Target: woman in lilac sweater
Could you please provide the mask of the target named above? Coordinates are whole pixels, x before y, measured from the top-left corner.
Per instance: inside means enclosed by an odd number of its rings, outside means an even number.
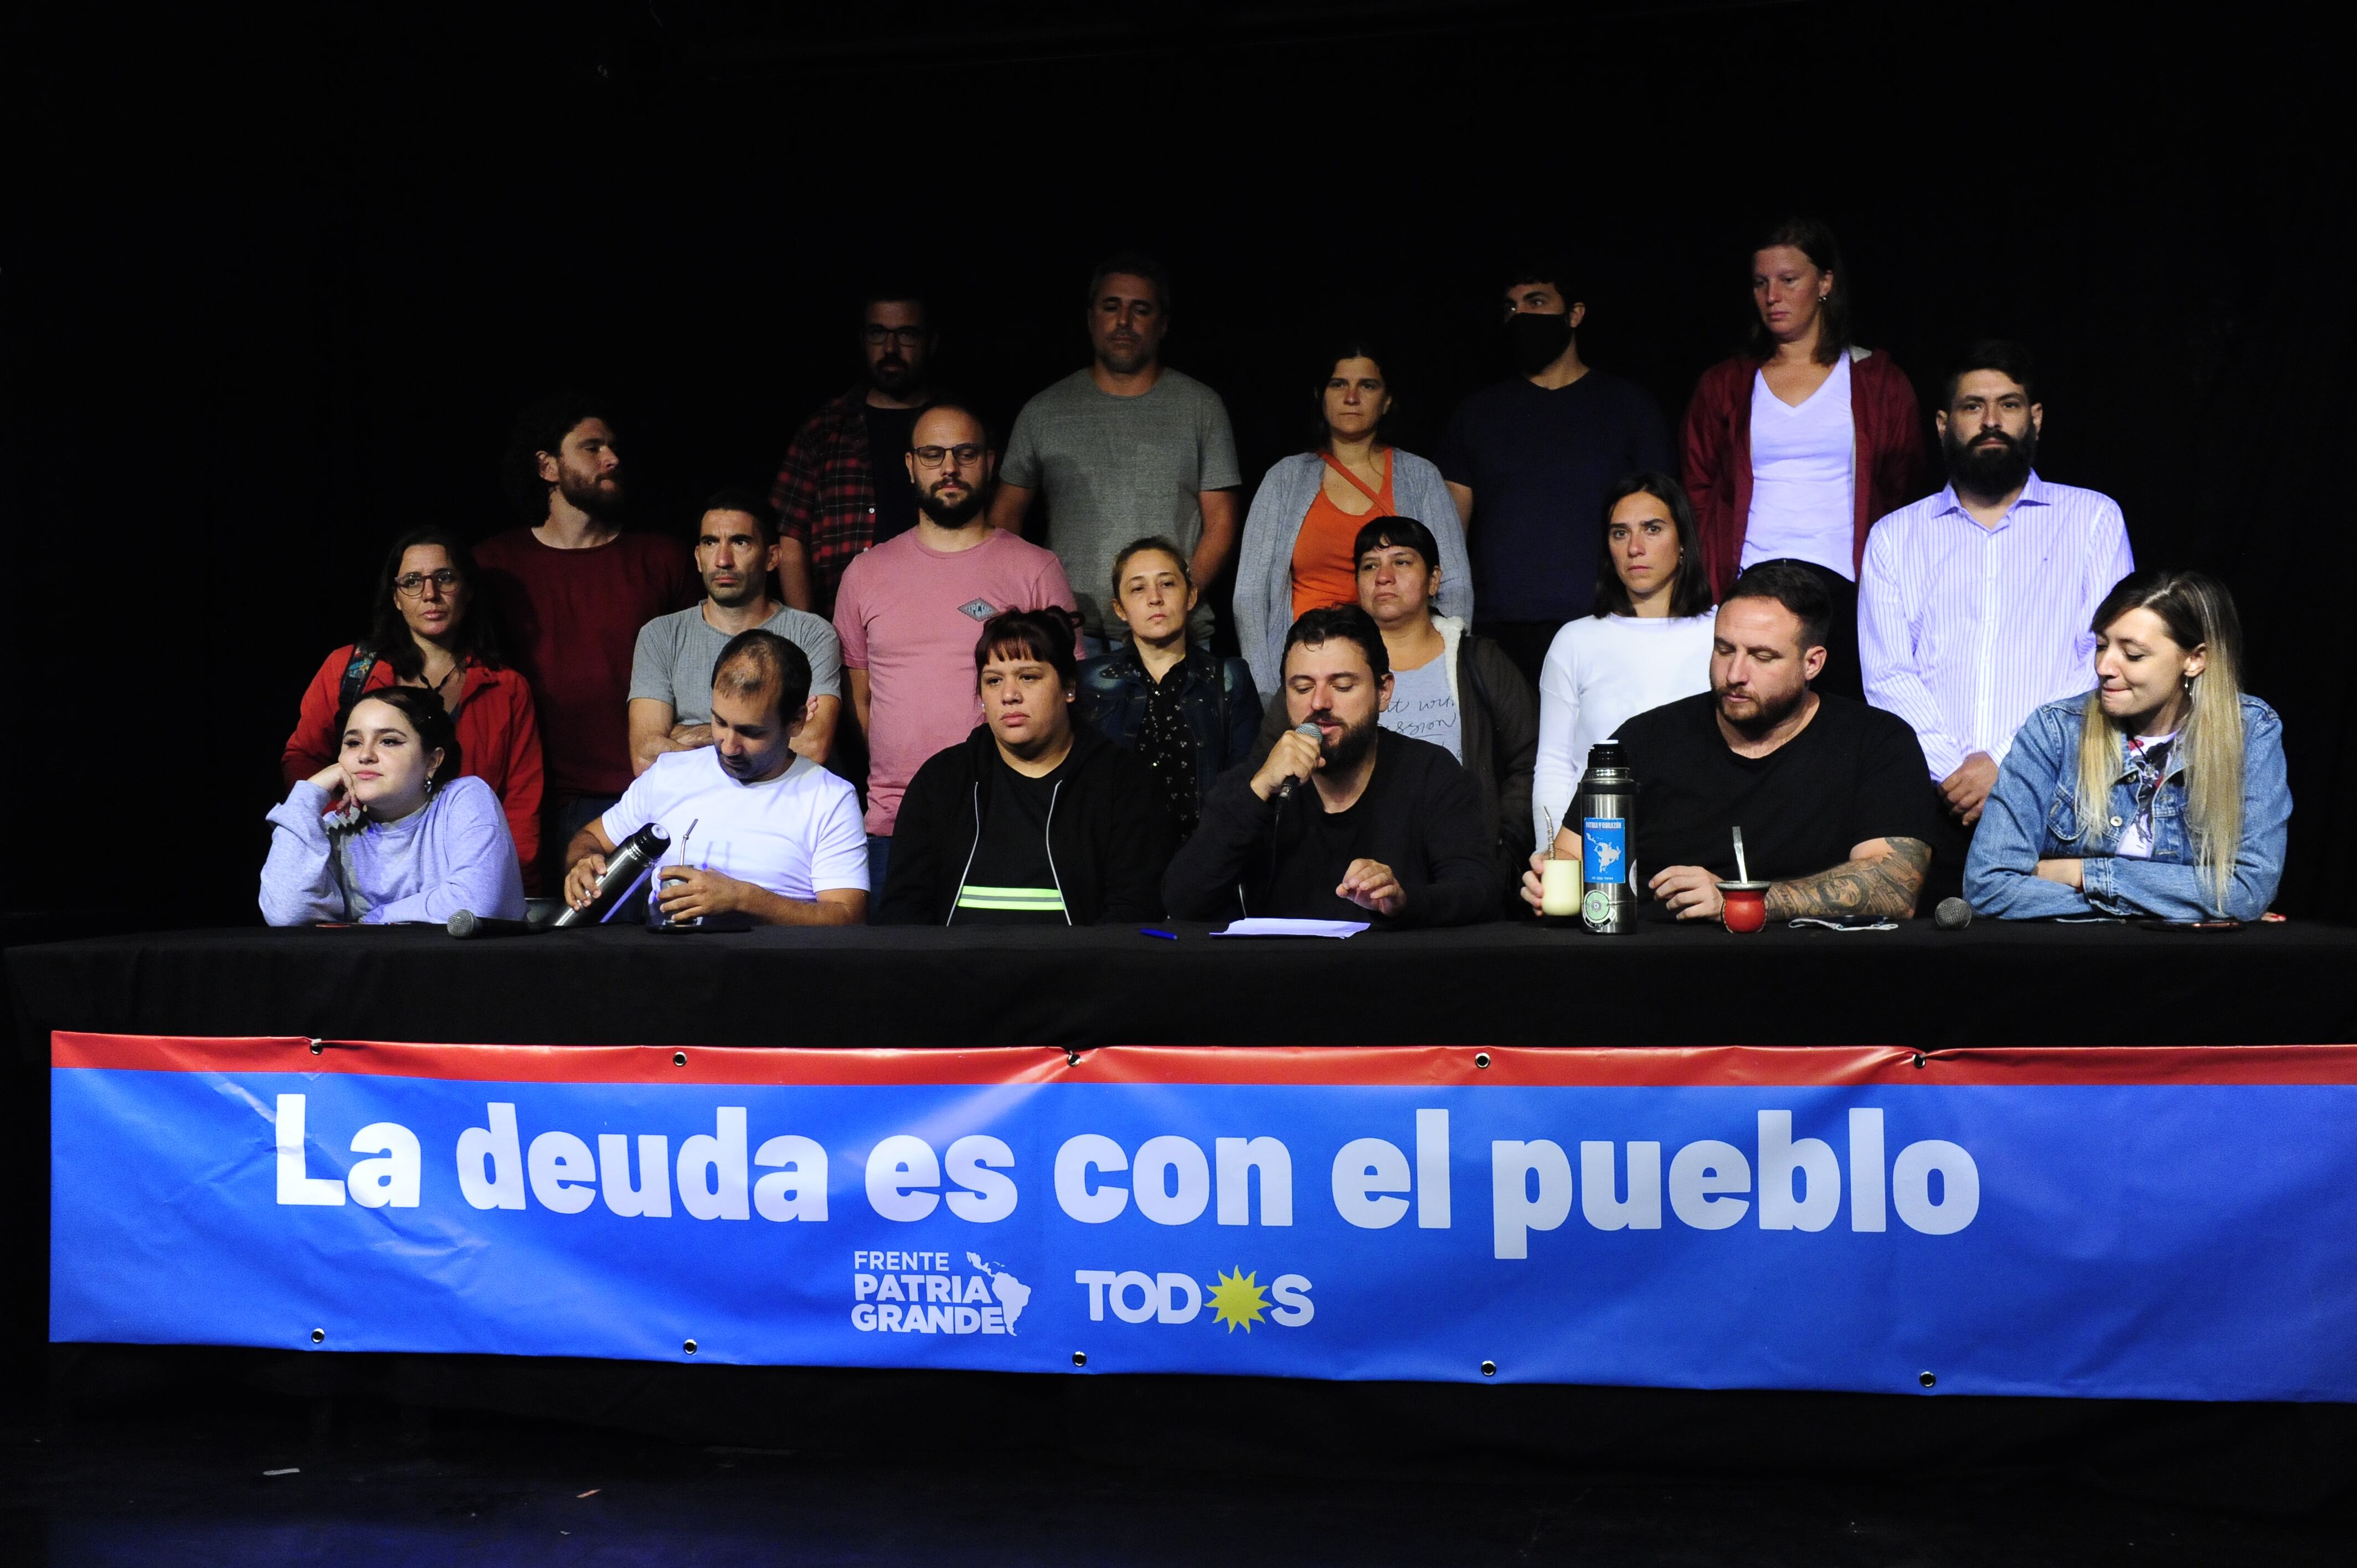
[[[499,798],[480,779],[459,776],[460,750],[450,721],[435,693],[421,688],[393,687],[362,695],[338,717],[339,759],[292,788],[286,800],[270,811],[274,841],[261,877],[260,904],[268,924],[442,922],[462,908],[490,918],[522,918],[525,907],[516,854]]]

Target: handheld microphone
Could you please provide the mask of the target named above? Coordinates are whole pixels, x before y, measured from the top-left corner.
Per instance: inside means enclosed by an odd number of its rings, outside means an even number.
[[[1934,916],[1934,925],[1942,930],[1958,930],[1968,927],[1974,919],[1974,909],[1963,897],[1953,897],[1943,899],[1937,906]]]
[[[1292,733],[1316,742],[1321,741],[1322,733],[1315,722],[1306,721],[1293,728]],[[1288,802],[1300,780],[1294,778],[1288,778],[1278,785],[1275,799],[1279,805]]]

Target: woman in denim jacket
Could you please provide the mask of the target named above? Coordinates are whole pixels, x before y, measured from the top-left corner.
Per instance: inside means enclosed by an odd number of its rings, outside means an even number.
[[[1964,893],[1976,913],[2005,918],[2140,916],[2183,921],[2258,919],[2268,908],[2280,877],[2291,805],[2278,716],[2268,704],[2239,690],[2239,618],[2224,586],[2199,573],[2150,571],[2131,575],[2114,588],[2094,615],[2097,687],[2035,711],[2014,739],[1971,846]]]
[[[1183,843],[1200,819],[1201,800],[1222,772],[1246,761],[1260,718],[1260,701],[1245,661],[1239,658],[1218,659],[1188,640],[1188,617],[1200,597],[1186,556],[1172,541],[1159,536],[1134,542],[1114,561],[1109,607],[1130,633],[1126,643],[1080,665],[1077,716],[1113,743],[1137,753],[1161,783]]]

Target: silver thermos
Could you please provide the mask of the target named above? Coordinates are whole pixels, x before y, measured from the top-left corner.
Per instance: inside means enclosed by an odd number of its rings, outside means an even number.
[[[1580,918],[1589,932],[1620,934],[1631,929],[1635,922],[1638,887],[1633,853],[1637,841],[1638,780],[1618,741],[1609,740],[1592,746],[1586,768],[1571,803],[1569,825],[1582,839]]]
[[[619,901],[669,849],[669,834],[659,823],[649,822],[625,839],[608,858],[607,871],[598,878],[591,902],[579,908],[568,908],[552,922],[552,929],[602,923]]]

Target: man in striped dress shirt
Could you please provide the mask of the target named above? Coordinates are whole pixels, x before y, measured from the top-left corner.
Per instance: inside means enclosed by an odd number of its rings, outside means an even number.
[[[1975,826],[2018,727],[2039,706],[2093,686],[2091,615],[2108,590],[2134,568],[2121,509],[2103,493],[2044,481],[2032,467],[2043,416],[2029,354],[2017,343],[1983,342],[1951,371],[1934,418],[1951,479],[1942,492],[1884,516],[1871,530],[1859,575],[1859,638],[1867,698],[1912,725],[1952,820],[1966,832]]]

